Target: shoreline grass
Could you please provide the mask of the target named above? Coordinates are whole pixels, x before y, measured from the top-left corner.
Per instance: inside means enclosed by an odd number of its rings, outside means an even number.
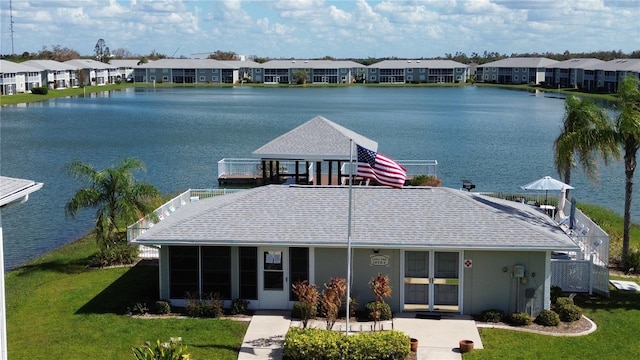
[[[45,101],[51,99],[75,96],[86,96],[93,93],[108,91],[116,91],[128,88],[213,88],[246,87],[274,88],[281,87],[304,88],[345,87],[359,86],[364,87],[383,87],[387,88],[402,87],[462,87],[467,86],[494,87],[512,90],[533,92],[540,91],[551,94],[556,93],[614,102],[618,100],[614,94],[603,94],[583,92],[573,88],[561,89],[544,88],[538,85],[530,85],[524,84],[518,85],[483,83],[475,83],[418,83],[388,84],[383,83],[327,84],[265,84],[261,83],[225,84],[212,83],[208,84],[199,83],[187,84],[163,83],[150,84],[146,83],[126,83],[95,86],[89,86],[57,90],[50,90],[47,95],[28,94],[22,93],[0,96],[0,106],[14,105]]]

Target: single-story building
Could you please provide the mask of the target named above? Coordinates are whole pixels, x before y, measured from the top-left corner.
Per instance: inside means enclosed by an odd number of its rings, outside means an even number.
[[[168,213],[163,220],[132,233],[130,243],[159,248],[160,298],[170,300],[174,306],[184,305],[188,294],[219,293],[225,300],[246,299],[252,309],[291,309],[296,299],[290,289],[295,280],[308,280],[320,287],[332,277],[347,277],[348,247],[352,255],[352,295],[362,307],[374,298],[368,282],[379,273],[389,277],[393,293],[387,301],[394,311],[444,311],[474,315],[489,309],[500,309],[506,313],[525,311],[534,314],[550,307],[551,253],[557,251],[580,251],[579,246],[547,215],[537,207],[444,187],[405,187],[401,190],[377,186],[268,185],[210,198],[194,198]],[[352,224],[348,226],[349,208],[352,212]]]

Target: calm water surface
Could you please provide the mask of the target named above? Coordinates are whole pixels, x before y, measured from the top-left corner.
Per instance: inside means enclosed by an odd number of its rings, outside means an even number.
[[[6,268],[12,268],[40,254],[76,239],[91,229],[93,211],[83,211],[77,219],[65,218],[64,205],[79,185],[66,174],[64,166],[77,158],[98,168],[108,167],[124,157],[137,157],[145,163],[148,172],[136,174],[140,180],[149,181],[166,193],[176,193],[191,188],[217,188],[217,161],[225,157],[249,157],[251,152],[273,139],[319,114],[378,142],[380,152],[399,160],[435,159],[439,162],[438,173],[446,187],[460,188],[462,179],[471,179],[480,191],[501,191],[520,192],[519,186],[546,175],[558,177],[554,169],[552,144],[560,129],[564,108],[564,100],[523,92],[475,87],[453,88],[262,88],[237,87],[196,89],[185,88],[131,89],[1,108],[0,123],[1,175],[43,181],[44,187],[33,195],[26,204],[2,211]],[[594,186],[576,171],[573,185],[577,188],[572,194],[580,201],[597,203],[622,213],[624,202],[624,174],[620,164],[601,169],[602,182]]]

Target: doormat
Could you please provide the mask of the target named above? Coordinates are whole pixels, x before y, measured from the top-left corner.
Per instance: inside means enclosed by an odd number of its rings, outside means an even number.
[[[416,316],[416,318],[421,319],[440,320],[441,320],[442,315],[426,314],[417,313]]]
[[[640,286],[636,282],[630,281],[614,280],[610,280],[610,282],[615,288],[619,290],[634,291],[640,291]]]

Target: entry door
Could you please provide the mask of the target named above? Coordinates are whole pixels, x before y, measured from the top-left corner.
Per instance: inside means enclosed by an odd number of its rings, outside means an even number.
[[[404,294],[404,309],[410,311],[459,311],[459,252],[423,251],[405,251],[404,280],[405,285]]]
[[[288,254],[288,248],[261,248],[260,251],[260,295],[259,293],[260,308],[265,309],[288,309],[289,294],[288,263],[289,265]]]

